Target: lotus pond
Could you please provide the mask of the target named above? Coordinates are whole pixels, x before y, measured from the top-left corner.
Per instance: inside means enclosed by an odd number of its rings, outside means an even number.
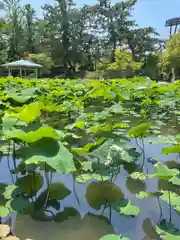
[[[11,223],[13,233],[23,240],[27,238],[35,240],[55,240],[59,239],[74,240],[128,240],[155,239],[176,240],[180,239],[180,127],[180,81],[167,84],[161,84],[146,78],[103,80],[89,80],[45,79],[31,80],[8,77],[9,78],[0,78],[0,113],[1,117],[0,130],[1,137],[0,144],[0,213],[1,221]]]

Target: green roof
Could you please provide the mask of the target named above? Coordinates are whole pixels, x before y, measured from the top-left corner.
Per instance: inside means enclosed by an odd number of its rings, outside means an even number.
[[[19,68],[17,67],[21,68],[19,67],[35,68],[39,68],[43,67],[42,65],[34,63],[34,62],[26,60],[17,60],[19,61],[15,61],[1,65],[1,66],[5,67],[9,67],[10,69],[10,67],[14,68],[12,67]]]

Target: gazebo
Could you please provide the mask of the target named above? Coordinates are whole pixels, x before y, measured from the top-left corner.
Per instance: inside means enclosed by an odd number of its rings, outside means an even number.
[[[34,62],[27,60],[17,60],[19,61],[15,61],[1,65],[3,67],[7,68],[8,70],[8,75],[11,75],[12,70],[17,69],[15,70],[19,69],[20,73],[20,77],[22,77],[23,75],[23,71],[25,77],[27,73],[27,70],[31,70],[35,71],[36,78],[38,78],[38,69],[43,67],[42,65],[34,63]]]

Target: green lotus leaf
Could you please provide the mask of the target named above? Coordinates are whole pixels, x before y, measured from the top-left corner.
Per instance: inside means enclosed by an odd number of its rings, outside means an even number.
[[[72,150],[74,152],[80,155],[84,155],[89,153],[91,149],[92,148],[97,146],[101,144],[104,140],[104,138],[100,138],[95,142],[86,144],[83,148],[77,148],[73,147]]]
[[[132,179],[133,178],[134,179],[144,180],[148,177],[143,173],[141,172],[135,172],[130,175]]]
[[[32,122],[38,118],[40,117],[42,106],[42,104],[38,102],[35,102],[28,105],[24,105],[22,108],[18,108],[18,113],[10,113],[9,116],[12,117],[13,117],[20,120],[28,123]]]
[[[117,104],[113,105],[110,109],[110,113],[111,112],[116,114],[123,113],[124,108],[123,108],[121,104]]]
[[[77,176],[76,179],[77,182],[80,183],[84,183],[88,181],[88,180],[92,180],[93,179],[99,181],[107,181],[109,178],[109,176],[104,176],[99,174],[93,173],[85,173],[87,174],[82,174]]]
[[[46,222],[46,221],[49,222],[53,220],[53,216],[50,216],[46,215],[45,209],[43,207],[42,209],[38,209],[38,210],[32,212],[31,215],[32,219],[33,219],[37,221]]]
[[[58,172],[63,173],[68,173],[74,171],[75,171],[75,167],[73,159],[73,156],[63,144],[51,138],[44,138],[32,144],[31,144],[27,147],[21,149],[19,155],[25,162],[27,164],[38,164],[44,162],[45,164],[45,162],[51,167]]]
[[[68,220],[69,217],[72,217],[79,216],[79,218],[81,217],[79,212],[74,208],[70,207],[68,207],[64,208],[64,211],[62,212],[57,213],[54,217],[53,220],[59,222],[66,220]]]
[[[158,233],[157,233],[155,228],[152,223],[150,218],[145,218],[147,219],[144,219],[142,226],[144,233],[145,231],[146,236],[144,237],[147,237],[143,239],[146,240],[144,239],[150,240],[152,239],[157,240],[161,240],[161,239]]]
[[[67,188],[66,187],[63,183],[54,183],[50,185],[49,188],[49,198],[57,200],[61,200],[65,198],[71,194],[71,191]]]
[[[175,145],[168,147],[163,148],[161,152],[161,154],[171,154],[180,153],[180,143],[179,145]]]
[[[129,239],[121,235],[110,234],[108,235],[103,236],[100,240],[129,240]]]
[[[167,180],[173,178],[171,177],[175,177],[179,174],[179,170],[175,169],[169,169],[165,164],[161,163],[158,163],[154,165],[154,174],[150,175],[147,175],[151,178],[157,177],[157,178],[161,179],[165,179]]]
[[[101,207],[102,206],[108,202],[111,203],[120,200],[124,199],[124,195],[120,188],[116,185],[108,182],[92,182],[87,186],[86,190],[86,194],[85,195],[88,202],[91,207],[97,210],[99,210]]]
[[[85,124],[84,120],[80,120],[76,121],[73,125],[75,125],[73,126],[80,129],[84,129],[85,128]]]
[[[22,193],[22,189],[20,189],[17,185],[11,184],[9,186],[8,184],[5,188],[5,190],[3,194],[4,198],[8,200],[12,198],[17,196],[18,195]]]
[[[131,163],[136,161],[140,155],[136,150],[135,148],[121,147],[115,144],[114,143],[111,147],[111,151],[109,153],[109,157],[113,160],[111,160],[113,165],[113,163],[118,164]]]
[[[169,193],[170,195],[170,202],[173,207],[177,212],[179,215],[180,213],[180,196],[173,192],[165,191],[163,191],[163,193],[160,197],[161,199],[169,204]]]
[[[160,235],[161,239],[166,240],[179,240],[180,238],[180,230],[176,228],[173,224],[169,223],[164,219],[163,219],[160,224],[157,225],[156,228],[157,233]]]
[[[130,129],[128,132],[130,136],[135,138],[139,137],[143,137],[147,136],[147,132],[150,128],[152,125],[152,123],[143,123],[141,124],[136,126]]]
[[[126,186],[129,191],[133,193],[139,193],[141,191],[145,191],[146,189],[146,184],[143,180],[135,179],[134,179],[130,177],[128,177],[126,182]]]
[[[3,206],[0,205],[0,218],[4,218],[8,216],[9,212],[9,209],[7,207]]]
[[[33,89],[24,89],[20,92],[22,93],[19,93],[15,91],[9,91],[7,94],[8,98],[10,98],[19,103],[24,103],[33,98],[34,98],[34,94],[35,90]]]
[[[168,180],[168,181],[173,184],[179,186],[180,186],[180,178],[178,177],[173,177]]]
[[[60,209],[60,202],[58,200],[54,199],[48,199],[47,204],[47,208],[51,207],[52,208],[53,208],[57,211],[61,210]]]
[[[140,213],[140,209],[138,207],[131,205],[131,201],[129,201],[127,205],[122,207],[120,207],[120,214],[127,216],[136,216]]]
[[[19,127],[25,126],[28,124],[24,122],[16,119],[17,118],[12,117],[7,114],[5,114],[2,119],[3,132],[6,133],[6,131],[12,130],[13,128],[18,126]]]
[[[43,185],[43,178],[40,173],[32,172],[34,173],[29,173],[29,174],[23,177],[17,179],[16,184],[16,185],[21,186],[22,190],[23,188],[23,193],[25,193],[29,195],[30,196],[35,196],[38,191],[40,190]]]
[[[18,197],[15,197],[11,199],[8,202],[7,200],[6,206],[10,211],[19,212],[19,213],[23,213],[25,209],[26,209],[29,204],[29,201],[26,199],[20,196],[16,196]]]
[[[32,143],[37,141],[43,138],[49,138],[58,139],[60,138],[56,131],[56,130],[51,127],[42,127],[35,131],[24,132],[24,131],[19,129],[15,129],[10,131],[6,131],[6,138],[13,139],[18,139],[28,143]]]
[[[137,198],[141,199],[148,198],[156,196],[157,197],[161,196],[163,194],[160,192],[152,192],[142,191],[137,194],[136,195]]]

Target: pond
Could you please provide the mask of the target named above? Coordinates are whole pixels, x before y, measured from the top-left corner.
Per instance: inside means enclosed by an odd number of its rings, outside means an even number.
[[[139,215],[135,217],[121,216],[119,213],[112,210],[111,223],[110,225],[108,221],[109,215],[109,209],[105,210],[103,216],[108,218],[101,217],[102,210],[96,211],[88,205],[85,195],[87,186],[92,182],[90,181],[84,184],[75,183],[75,193],[74,190],[73,179],[71,175],[62,175],[55,173],[53,177],[53,182],[62,182],[73,192],[61,202],[61,211],[66,207],[71,207],[76,208],[80,215],[68,218],[62,222],[44,221],[35,221],[28,215],[12,215],[12,225],[13,231],[19,238],[23,240],[27,238],[35,240],[53,240],[62,239],[71,240],[73,236],[73,240],[98,240],[103,236],[110,233],[116,233],[121,234],[127,237],[131,240],[138,240],[143,239],[147,232],[152,235],[152,226],[150,225],[149,218],[154,226],[157,223],[160,217],[160,209],[156,198],[138,199],[136,197],[136,193],[143,190],[154,191],[158,188],[158,183],[156,179],[148,180],[150,179],[145,180],[143,184],[129,178],[129,175],[126,170],[122,167],[120,172],[117,177],[115,182],[121,189],[127,199],[131,200],[133,204],[141,209],[141,211]],[[167,161],[176,160],[177,156],[175,154],[167,155],[161,155],[160,152],[165,145],[159,144],[149,144],[149,139],[154,141],[157,139],[150,138],[146,138],[144,142],[145,152],[146,158],[144,168],[149,173],[153,173],[152,167],[152,163],[147,160],[153,158],[158,159],[158,161]],[[4,157],[0,163],[0,170],[1,182],[3,178],[5,183],[11,184],[12,182],[6,159]],[[169,205],[160,200],[163,211],[163,218],[169,219]],[[172,215],[172,222],[178,227],[180,227],[180,223],[177,215],[173,210]],[[135,141],[132,139],[132,145],[136,145]]]
[[[0,98],[1,110],[0,132],[1,136],[0,149],[1,156],[0,167],[0,216],[3,221],[8,221],[14,234],[21,239],[46,240],[64,239],[69,240],[112,240],[107,234],[113,234],[113,240],[141,240],[158,239],[169,240],[169,235],[174,240],[180,238],[180,224],[178,219],[180,211],[180,137],[179,133],[180,111],[180,81],[164,85],[152,81],[148,78],[119,79],[105,80],[71,80],[65,79],[27,80],[9,77],[1,79],[0,84],[1,91]],[[160,141],[157,145],[156,141]]]

